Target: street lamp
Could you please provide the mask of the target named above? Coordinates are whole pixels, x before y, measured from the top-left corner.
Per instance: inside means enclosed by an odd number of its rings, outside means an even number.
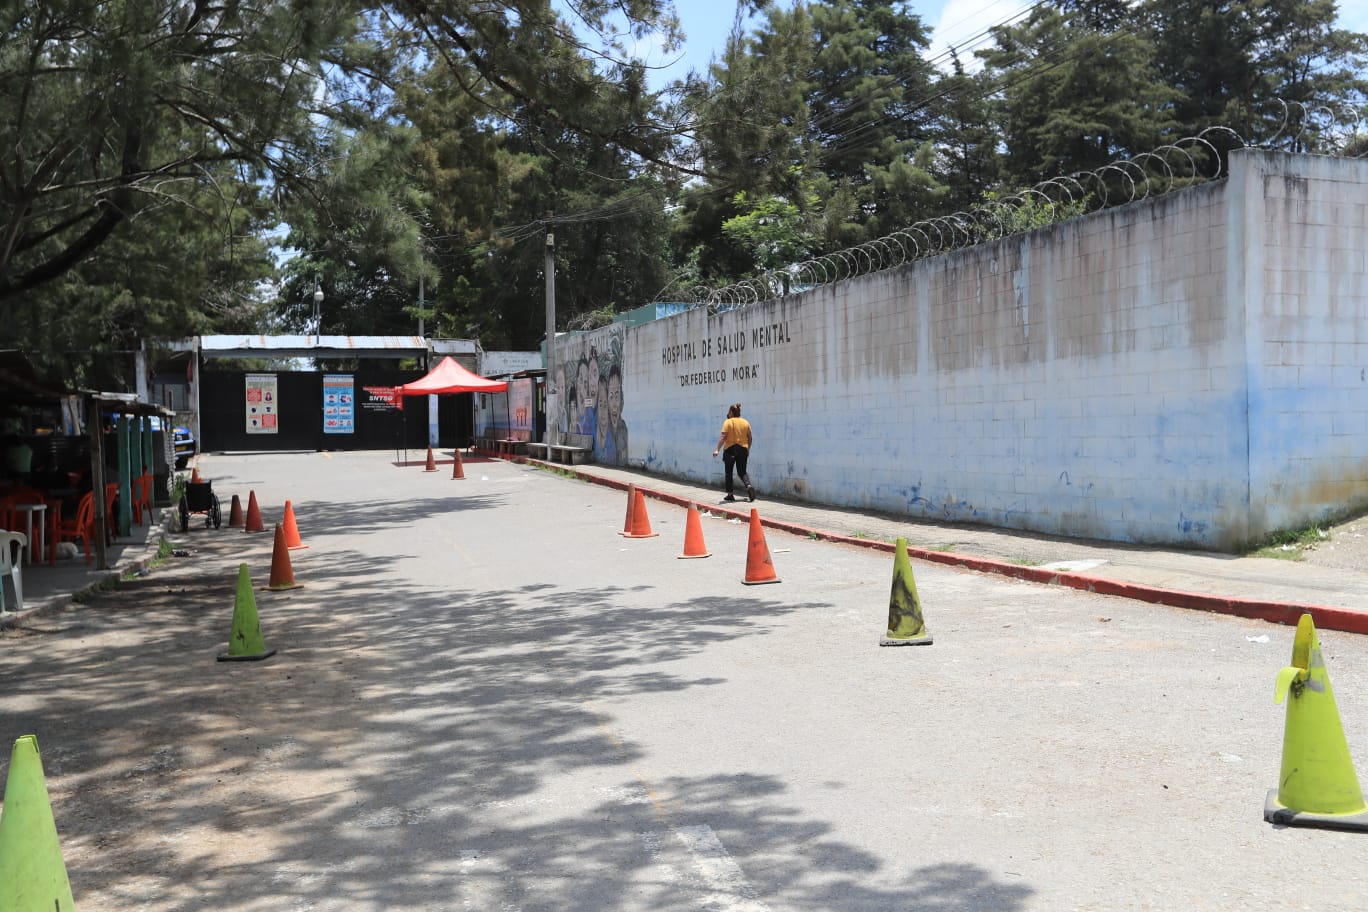
[[[315,289],[312,296],[314,305],[313,318],[314,334],[317,335],[321,334],[321,304],[324,299],[324,294],[319,283],[316,278]]]

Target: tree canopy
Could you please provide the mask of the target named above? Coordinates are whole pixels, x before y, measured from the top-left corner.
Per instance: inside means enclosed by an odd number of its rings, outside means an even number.
[[[1053,176],[1097,167],[1223,123],[1251,142],[1322,152],[1345,138],[1325,116],[1288,128],[1285,101],[1328,112],[1368,101],[1368,36],[1337,30],[1334,0],[1057,0],[1036,5],[1025,19],[993,29],[988,43],[932,59],[927,26],[904,0],[742,0],[731,38],[706,70],[664,86],[631,50],[639,40],[674,48],[681,37],[670,0],[346,0],[149,0],[92,4],[67,0],[22,0],[0,13],[0,301],[9,313],[0,345],[21,347],[74,380],[129,381],[121,354],[149,340],[222,331],[413,333],[479,338],[487,347],[535,348],[543,335],[544,242],[553,233],[560,327],[583,324],[695,285],[718,285],[880,237],[920,220],[979,205]],[[326,303],[316,323],[311,293],[323,289]]]

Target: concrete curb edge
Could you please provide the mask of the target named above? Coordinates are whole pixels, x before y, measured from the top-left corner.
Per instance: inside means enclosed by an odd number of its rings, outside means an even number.
[[[168,525],[175,514],[168,508],[159,508],[164,511],[155,529],[149,532],[149,538],[140,556],[130,559],[123,559],[97,577],[91,582],[77,591],[53,599],[40,606],[18,612],[7,612],[0,616],[0,628],[7,629],[21,627],[25,621],[71,606],[112,583],[116,583],[130,572],[144,574],[155,559],[168,532]]]
[[[1053,585],[1184,609],[1206,611],[1294,626],[1302,614],[1311,614],[1317,628],[1368,635],[1368,613],[1330,606],[1222,597],[1112,580],[1085,574],[1031,567],[950,552],[908,547],[910,558],[1048,585]],[[763,526],[802,536],[893,553],[893,543],[843,535],[762,516],[760,521]],[[616,480],[601,478],[564,465],[516,456],[512,461],[551,468],[580,480],[624,491],[629,485]],[[635,487],[646,496],[659,501],[685,507],[697,500],[643,487],[639,484]],[[749,509],[741,510],[731,507],[699,504],[710,512],[733,515],[743,519],[749,517]]]

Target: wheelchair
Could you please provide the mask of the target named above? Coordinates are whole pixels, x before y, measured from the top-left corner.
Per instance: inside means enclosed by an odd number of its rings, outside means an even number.
[[[204,524],[206,529],[211,526],[216,529],[221,527],[222,518],[219,500],[212,490],[212,482],[204,481],[200,482],[188,482],[179,503],[179,515],[181,531],[188,531],[191,514],[203,514],[205,518]]]

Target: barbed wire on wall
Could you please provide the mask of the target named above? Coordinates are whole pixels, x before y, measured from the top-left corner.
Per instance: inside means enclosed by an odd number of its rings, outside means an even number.
[[[1150,151],[1117,160],[1092,170],[1054,177],[972,209],[926,219],[875,240],[786,266],[719,288],[700,286],[674,290],[670,285],[657,294],[654,302],[682,303],[719,312],[766,301],[1022,233],[1080,215],[1130,203],[1225,177],[1226,155],[1231,149],[1288,147],[1300,152],[1313,145],[1337,156],[1368,157],[1368,135],[1365,131],[1365,112],[1352,105],[1328,106],[1278,100],[1281,120],[1271,138],[1261,143],[1250,143],[1231,127],[1215,126]]]
[[[1282,110],[1282,121],[1275,135],[1259,147],[1274,148],[1281,144],[1291,144],[1295,151],[1308,151],[1307,137],[1314,137],[1317,145],[1323,147],[1325,154],[1357,158],[1368,157],[1368,135],[1365,131],[1367,113],[1362,107],[1348,103],[1330,104],[1311,104],[1300,102],[1289,102],[1279,99]]]

